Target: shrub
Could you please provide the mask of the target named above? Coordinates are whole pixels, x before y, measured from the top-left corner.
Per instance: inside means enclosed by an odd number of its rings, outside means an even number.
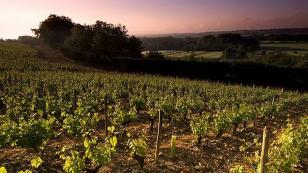
[[[300,126],[296,128],[293,125],[289,124],[287,128],[283,130],[281,134],[279,135],[277,140],[273,142],[272,146],[269,153],[269,161],[268,168],[269,172],[294,172],[296,166],[300,163],[301,159],[305,158],[305,155],[308,149],[308,116],[302,118]]]
[[[150,51],[145,57],[148,59],[152,59],[161,60],[165,59],[165,58],[160,52],[154,51]]]
[[[228,59],[240,59],[245,58],[247,57],[247,53],[245,48],[243,47],[237,47],[239,48],[232,47],[228,47],[224,50],[223,55],[224,57]]]

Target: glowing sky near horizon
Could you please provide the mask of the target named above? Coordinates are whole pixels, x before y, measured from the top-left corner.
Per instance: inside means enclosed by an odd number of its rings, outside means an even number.
[[[51,14],[64,15],[70,17],[75,22],[83,24],[89,24],[93,23],[97,20],[102,20],[116,24],[120,23],[127,26],[130,34],[155,34],[192,32],[215,31],[227,30],[248,29],[278,28],[289,27],[308,27],[308,0],[0,0],[0,38],[16,38],[21,35],[32,35],[30,28],[37,28],[40,22],[46,18]]]

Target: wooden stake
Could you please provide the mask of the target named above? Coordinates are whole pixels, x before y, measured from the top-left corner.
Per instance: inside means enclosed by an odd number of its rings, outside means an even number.
[[[76,110],[77,108],[77,91],[75,88],[73,91],[73,109]]]
[[[104,99],[105,113],[105,134],[107,138],[108,135],[108,107],[107,102],[107,98],[106,95]]]
[[[159,112],[159,116],[158,127],[157,138],[156,143],[155,158],[155,163],[159,162],[158,161],[159,152],[160,148],[160,137],[162,122],[162,114],[160,109]]]
[[[174,135],[172,135],[171,140],[171,148],[170,146],[171,150],[171,154],[170,154],[172,159],[174,159],[176,155],[176,136]]]
[[[266,125],[263,131],[263,135],[262,148],[260,162],[260,169],[259,173],[265,173],[266,171],[266,164],[268,160],[268,156],[269,140],[268,131]]]

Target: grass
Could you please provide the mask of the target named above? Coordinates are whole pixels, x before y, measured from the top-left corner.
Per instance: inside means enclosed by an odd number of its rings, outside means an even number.
[[[299,56],[303,56],[307,54],[308,54],[308,43],[276,43],[274,44],[262,44],[260,45],[261,49],[265,50],[269,52],[277,52],[277,51],[285,53],[289,55]]]
[[[223,54],[223,52],[217,51],[210,52],[204,51],[193,51],[195,52],[189,51],[176,51],[170,50],[172,51],[159,51],[161,54],[168,58],[173,59],[181,59],[188,58],[192,56],[199,59],[214,59],[221,58]],[[143,53],[144,55],[148,53],[148,51],[144,51]]]
[[[205,52],[200,55],[196,56],[198,58],[208,58],[212,59],[213,57],[213,59],[222,57],[223,53],[224,52],[217,51],[215,52]]]

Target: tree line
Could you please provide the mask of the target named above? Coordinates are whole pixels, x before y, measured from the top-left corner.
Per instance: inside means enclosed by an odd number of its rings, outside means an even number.
[[[288,41],[303,42],[307,42],[308,40],[308,34],[270,34],[268,35],[258,35],[254,36],[255,38],[256,39],[260,41],[282,41],[280,42]]]
[[[142,42],[137,38],[133,36],[129,36],[126,27],[122,25],[116,25],[107,23],[102,21],[98,21],[94,24],[90,25],[83,25],[75,23],[69,18],[64,16],[50,15],[47,19],[41,22],[38,29],[32,29],[32,30],[41,42],[53,48],[61,50],[64,55],[72,59],[94,63],[102,62],[114,57],[136,57],[134,58],[142,57],[141,53],[142,51]]]
[[[201,37],[191,37],[183,38],[169,37],[147,38],[141,38],[143,45],[146,50],[169,50],[202,51],[223,51],[227,48],[241,48],[247,51],[253,51],[259,48],[259,42],[255,39],[251,37],[245,37],[239,34],[225,33],[227,34],[213,35],[208,35]]]

